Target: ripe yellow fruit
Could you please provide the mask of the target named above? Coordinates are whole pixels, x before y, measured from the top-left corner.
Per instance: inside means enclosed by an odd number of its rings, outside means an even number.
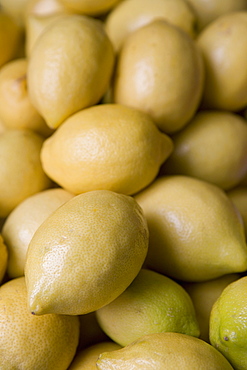
[[[246,351],[247,343],[247,327],[246,323],[247,309],[247,277],[245,276],[228,285],[223,291],[213,306],[210,318],[210,341],[213,346],[224,355],[236,370],[242,370],[247,368],[247,355]]]
[[[247,104],[247,71],[246,67],[247,41],[246,35],[247,31],[247,9],[246,11],[234,12],[220,16],[206,27],[199,35],[197,39],[197,44],[200,49],[203,56],[205,69],[205,83],[202,100],[203,106],[209,109],[217,109],[231,111],[238,111],[245,108]]]
[[[158,18],[162,18],[179,27],[189,34],[191,37],[195,37],[195,31],[196,17],[190,6],[183,0],[126,0],[119,3],[107,16],[105,22],[106,31],[110,38],[117,52],[120,50],[127,36],[132,32]]]
[[[150,240],[146,266],[150,268],[179,280],[195,282],[204,281],[219,277],[228,273],[243,272],[247,270],[247,249],[242,221],[239,213],[224,191],[215,185],[192,177],[191,176],[165,176],[157,178],[152,184],[135,196],[136,200],[142,208],[148,223],[150,234]]]
[[[5,244],[1,234],[0,235],[0,283],[1,283],[4,277],[5,273],[7,269],[8,255],[9,254],[7,249],[6,244]]]
[[[216,19],[220,16],[232,12],[242,10],[247,10],[247,0],[223,0],[225,1],[219,0],[187,0],[192,7],[195,12],[198,22],[198,31],[201,32],[203,28],[204,28],[210,23]]]
[[[157,175],[161,164],[167,159],[173,148],[173,143],[169,136],[160,132],[149,116],[134,109],[115,104],[102,104],[81,111],[68,118],[45,142],[42,148],[41,159],[44,170],[56,183],[71,192],[77,194],[88,191],[105,189],[130,195],[139,191],[153,181]]]
[[[17,206],[13,210],[6,219],[2,229],[2,234],[9,251],[8,266],[7,270],[8,276],[12,278],[22,276],[24,275],[24,268],[28,246],[34,234],[38,228],[45,220],[49,216],[60,206],[73,197],[73,195],[65,190],[58,188],[48,189],[37,193],[27,198]]]
[[[209,342],[209,327],[210,315],[213,305],[227,285],[240,278],[242,276],[239,274],[228,274],[218,278],[203,282],[193,283],[183,283],[182,285],[189,294],[191,298],[194,305],[200,329],[200,338],[208,342]]]
[[[55,370],[66,370],[72,361],[76,351],[79,335],[79,321],[77,316],[56,315],[54,314],[37,317],[28,312],[27,307],[27,294],[24,276],[9,281],[0,287],[0,356],[1,370],[18,369]]]
[[[106,13],[111,10],[114,6],[122,0],[93,0],[95,1],[89,0],[60,0],[61,3],[65,6],[72,11],[93,16],[102,14]]]
[[[141,337],[148,334],[164,332],[174,332],[181,333],[198,337],[200,333],[193,304],[189,295],[178,283],[162,274],[146,269],[142,269],[128,288],[119,296],[115,300],[95,312],[99,323],[104,332],[115,342],[122,346],[126,346]]]
[[[4,66],[3,65],[16,57],[21,40],[21,32],[20,28],[14,19],[8,14],[4,12],[1,7],[0,12],[0,51],[1,49],[0,58],[0,67]]]
[[[44,30],[37,41],[29,59],[27,78],[28,82],[30,98],[33,104],[43,117],[51,128],[56,128],[68,117],[79,110],[95,104],[99,101],[106,91],[108,87],[112,73],[114,61],[114,56],[113,47],[105,31],[101,21],[85,16],[74,14],[60,17]]]
[[[18,129],[30,129],[44,136],[47,136],[53,132],[49,129],[44,120],[31,103],[28,92],[26,75],[28,62],[26,58],[19,58],[5,64],[0,71],[0,118],[4,123],[7,128]]]
[[[29,1],[30,0],[1,0],[1,5],[2,9],[16,21],[18,25],[24,29],[25,25],[25,18],[27,5]]]
[[[12,210],[21,202],[28,197],[51,186],[51,181],[46,175],[43,170],[40,159],[40,153],[44,140],[44,138],[30,130],[24,129],[22,130],[15,129],[11,130],[7,130],[0,135],[0,176],[1,180],[0,185],[0,217],[7,217]]]
[[[210,182],[226,190],[234,187],[239,184],[247,173],[247,121],[241,116],[230,112],[214,111],[199,111],[193,118],[186,127],[172,137],[174,144],[174,149],[171,155],[165,163],[161,172],[164,174],[175,174],[191,176]]]
[[[78,352],[73,361],[69,369],[70,370],[96,370],[96,362],[100,354],[104,352],[108,352],[116,350],[121,349],[121,346],[113,342],[107,341],[103,341],[89,347],[80,352]]]
[[[195,113],[197,109],[201,99],[204,83],[204,68],[202,58],[198,48],[193,39],[185,32],[178,27],[162,19],[163,20],[155,20],[149,24],[138,29],[130,34],[126,40],[119,54],[116,64],[116,72],[113,79],[113,102],[133,107],[148,113],[157,124],[161,131],[168,133],[173,133],[185,126]]]
[[[113,300],[124,291],[137,275],[146,257],[148,245],[148,231],[147,224],[140,207],[132,197],[105,190],[98,190],[84,193],[74,197],[56,210],[52,215],[48,217],[38,229],[30,242],[28,250],[25,271],[25,275],[27,283],[29,310],[35,314],[56,313],[74,315],[80,315],[94,311]]]
[[[197,338],[179,333],[157,333],[144,336],[131,344],[121,349],[115,351],[102,353],[96,363],[99,370],[137,370],[141,369],[150,370],[172,370],[176,369],[191,370],[205,369],[216,370],[234,370],[230,364],[222,354],[209,344]]]

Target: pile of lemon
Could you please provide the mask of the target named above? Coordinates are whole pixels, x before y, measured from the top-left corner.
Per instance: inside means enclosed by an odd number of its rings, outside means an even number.
[[[7,370],[161,370],[166,369],[199,370],[247,370],[247,56],[247,0],[0,0],[0,304],[0,370]]]

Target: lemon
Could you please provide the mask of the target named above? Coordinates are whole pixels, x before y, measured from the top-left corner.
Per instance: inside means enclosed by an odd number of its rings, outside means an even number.
[[[54,189],[48,189],[37,193],[25,199],[17,206],[13,210],[6,219],[2,229],[2,234],[9,251],[8,266],[7,270],[10,278],[17,277],[24,275],[24,268],[28,246],[35,232],[48,216],[54,212],[59,207],[73,197],[72,194],[63,189],[56,188]]]
[[[34,235],[29,245],[28,250],[25,271],[25,275],[27,283],[29,310],[35,314],[56,313],[74,315],[86,314],[95,310],[110,302],[123,292],[136,276],[141,268],[147,253],[148,241],[148,231],[147,224],[140,207],[132,197],[105,190],[98,190],[84,193],[74,197],[60,207],[42,223]]]
[[[247,186],[241,185],[240,185],[236,187],[235,188],[228,191],[227,194],[230,198],[239,211],[242,217],[243,221],[246,239],[247,241]]]
[[[219,0],[187,0],[192,7],[195,12],[196,16],[198,20],[198,31],[201,32],[203,28],[204,28],[210,23],[216,19],[220,16],[232,12],[242,10],[247,10],[247,0],[223,0],[225,1]]]
[[[6,63],[15,58],[18,52],[19,45],[21,41],[21,32],[20,28],[16,22],[13,17],[6,13],[1,8],[0,11],[0,51],[1,49],[0,58],[0,68]]]
[[[221,16],[207,26],[199,35],[197,39],[197,44],[200,49],[203,56],[205,69],[205,82],[202,101],[204,107],[208,109],[217,109],[231,111],[238,111],[245,108],[247,104],[247,72],[246,68],[247,40],[245,36],[247,32],[247,9],[246,11],[232,12]]]
[[[2,235],[0,233],[0,283],[1,283],[4,277],[5,273],[7,269],[8,255],[8,250],[5,243],[4,242]]]
[[[29,57],[37,40],[44,30],[54,22],[64,15],[64,13],[60,13],[56,14],[57,13],[46,16],[42,16],[34,14],[31,14],[27,17],[26,22],[26,34],[25,51],[27,56]]]
[[[31,15],[44,16],[44,17],[53,15],[58,14],[66,14],[68,11],[66,7],[62,4],[60,0],[28,0],[26,8],[26,20]]]
[[[199,111],[193,118],[186,127],[172,137],[174,144],[174,150],[162,168],[162,174],[177,174],[195,177],[212,183],[226,190],[234,187],[239,184],[247,172],[247,122],[242,116],[230,112],[214,111]]]
[[[195,36],[196,17],[190,6],[183,0],[153,0],[151,3],[150,0],[125,0],[116,5],[107,15],[105,22],[106,31],[110,38],[117,52],[121,49],[123,42],[130,33],[158,18],[162,18],[179,27],[189,34],[193,39]]]
[[[99,370],[137,370],[141,369],[146,370],[172,370],[176,369],[191,370],[208,370],[233,370],[233,368],[222,354],[209,344],[195,337],[179,333],[156,333],[143,336],[131,344],[121,349],[110,352],[102,353],[96,363]]]
[[[113,102],[133,107],[145,112],[149,114],[159,127],[161,131],[168,133],[173,133],[185,126],[195,113],[198,107],[200,102],[204,84],[204,68],[202,58],[198,48],[193,39],[185,32],[178,27],[162,19],[152,22],[132,32],[126,39],[117,59],[116,66],[116,70],[113,80]]]
[[[21,202],[28,197],[51,186],[51,182],[44,172],[40,160],[40,153],[44,138],[31,130],[25,129],[21,130],[17,129],[7,130],[0,135],[0,175],[1,179],[0,186],[0,217],[7,217],[12,210]]]
[[[85,16],[74,14],[60,17],[44,30],[35,44],[29,59],[27,78],[28,82],[30,98],[33,104],[46,121],[49,127],[56,128],[68,117],[79,110],[97,103],[107,90],[113,70],[114,58],[113,46],[104,30],[103,23],[98,20]]]
[[[121,346],[113,342],[108,341],[104,341],[90,346],[82,351],[77,353],[69,369],[70,370],[96,370],[96,362],[100,354],[104,352],[108,352],[116,350],[121,348]]]
[[[30,0],[1,0],[1,6],[5,13],[6,13],[14,19],[20,27],[24,28],[25,26],[25,17],[27,5],[29,1]]]
[[[79,321],[77,316],[56,315],[54,314],[37,317],[28,312],[27,307],[27,294],[24,276],[9,281],[1,286],[0,291],[0,356],[1,370],[27,369],[44,370],[66,370],[72,361],[76,351],[79,335]]]
[[[44,143],[41,154],[41,159],[44,170],[48,176],[61,186],[71,192],[77,194],[87,191],[104,189],[126,194],[134,194],[152,182],[158,173],[160,166],[170,154],[173,148],[173,143],[169,136],[160,132],[149,116],[132,108],[126,107],[116,104],[102,104],[82,110],[68,118]]]
[[[113,8],[116,4],[120,2],[122,0],[93,0],[95,1],[89,0],[60,0],[61,3],[65,6],[72,11],[72,10],[78,13],[86,14],[92,16],[103,14],[107,12]]]
[[[247,307],[247,277],[245,276],[230,284],[225,288],[213,306],[210,318],[210,340],[211,344],[227,358],[235,370],[243,370],[247,368],[247,356],[246,349],[247,327],[246,323]]]
[[[198,337],[200,333],[193,304],[187,292],[177,283],[164,275],[143,268],[128,288],[118,297],[112,302],[96,311],[96,315],[99,323],[104,332],[115,342],[122,346],[126,346],[141,337],[148,334],[163,332],[175,332],[182,333]]]
[[[135,196],[136,200],[142,208],[148,223],[150,234],[150,240],[146,266],[159,272],[179,280],[195,282],[204,281],[219,277],[226,274],[247,271],[247,250],[242,220],[239,213],[223,190],[215,185],[192,177],[175,175],[173,176],[165,176],[157,178],[152,184]]]
[[[91,346],[100,342],[104,342],[110,340],[108,336],[104,333],[99,324],[96,317],[96,311],[94,311],[87,314],[79,315],[80,327],[80,332],[79,343],[77,349],[77,351],[83,350],[87,347]]]
[[[209,342],[209,323],[211,310],[213,305],[218,298],[222,292],[224,288],[232,282],[240,278],[241,274],[228,274],[218,278],[203,282],[193,283],[183,283],[182,285],[184,289],[188,292],[191,298],[194,305],[200,329],[200,339],[202,339]]]
[[[18,129],[30,129],[44,136],[47,136],[53,132],[49,129],[44,120],[33,106],[29,98],[26,75],[28,62],[26,58],[19,58],[7,63],[0,69],[0,118],[4,123],[7,128]]]

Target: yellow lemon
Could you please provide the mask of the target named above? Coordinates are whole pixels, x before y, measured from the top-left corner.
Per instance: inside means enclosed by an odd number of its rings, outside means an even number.
[[[70,370],[96,370],[96,361],[97,361],[100,354],[104,352],[108,352],[116,350],[121,348],[121,346],[113,342],[108,341],[104,341],[91,346],[90,346],[82,351],[77,353],[69,369]]]
[[[195,12],[198,22],[198,30],[199,32],[209,24],[220,16],[227,13],[242,10],[247,10],[247,0],[223,0],[225,1],[219,0],[187,0],[190,5]]]
[[[130,33],[158,18],[162,18],[179,27],[189,34],[193,38],[195,34],[196,16],[186,1],[182,0],[125,0],[116,5],[107,16],[105,22],[106,31],[112,42],[116,51],[120,50],[125,39]]]
[[[228,274],[218,278],[203,282],[193,283],[183,283],[182,285],[184,289],[188,292],[191,298],[195,308],[196,316],[198,320],[200,331],[200,338],[208,342],[209,342],[209,323],[211,310],[213,305],[227,285],[236,280],[242,275],[239,274]]]
[[[146,370],[172,370],[176,369],[191,370],[205,369],[216,370],[233,370],[233,368],[223,355],[212,346],[198,338],[179,333],[156,333],[141,337],[131,344],[121,349],[110,352],[102,353],[96,363],[99,370],[137,370],[141,369]]]
[[[17,24],[13,17],[6,13],[0,8],[0,51],[1,49],[0,58],[0,67],[4,66],[3,65],[16,57],[21,40],[21,33],[20,28]]]
[[[101,104],[81,111],[68,118],[44,143],[41,154],[41,159],[43,167],[48,176],[61,186],[73,193],[78,194],[86,191],[106,189],[130,195],[137,192],[152,182],[158,173],[160,166],[170,154],[173,148],[173,143],[169,136],[160,132],[149,116],[135,109],[115,104]]]
[[[74,113],[98,102],[107,90],[113,70],[114,58],[113,46],[104,30],[103,23],[98,20],[85,16],[74,14],[60,17],[44,30],[35,44],[29,59],[27,78],[30,98],[33,104],[43,117],[51,128],[56,128],[67,118]]]
[[[92,16],[103,14],[109,11],[110,10],[120,2],[122,0],[93,0],[95,1],[89,0],[61,0],[59,1],[69,9],[78,13],[86,14]]]
[[[28,197],[51,186],[51,182],[44,172],[40,160],[40,152],[44,139],[43,137],[30,130],[25,129],[21,130],[17,129],[7,130],[0,135],[0,175],[1,179],[0,186],[0,217],[7,217],[12,210],[21,202]]]
[[[227,194],[235,205],[239,211],[242,217],[245,231],[246,241],[247,239],[247,184],[246,186],[242,185],[240,185],[236,187],[235,188],[228,191]]]
[[[186,176],[173,176],[165,176],[157,178],[152,184],[135,196],[136,200],[142,208],[148,223],[150,234],[150,240],[146,266],[150,268],[179,280],[196,282],[209,280],[230,273],[247,271],[247,249],[241,216],[223,190],[217,186],[201,180]]]
[[[30,0],[1,0],[1,6],[4,11],[5,12],[11,16],[19,25],[20,27],[24,28],[25,26],[25,17],[27,5],[29,1]]]
[[[35,314],[57,313],[74,315],[92,312],[110,302],[123,292],[136,276],[141,268],[147,253],[148,241],[148,231],[147,224],[140,207],[132,197],[105,190],[98,190],[84,193],[74,197],[56,210],[43,222],[34,235],[29,245],[25,270],[28,292],[29,310]]]
[[[175,332],[182,333],[198,337],[200,333],[194,307],[189,295],[178,283],[162,274],[146,269],[142,269],[129,287],[119,296],[115,300],[95,312],[99,323],[104,332],[115,342],[122,346],[126,346],[141,337],[148,334],[163,332]]]
[[[7,269],[8,255],[8,250],[5,243],[4,242],[2,235],[0,233],[0,283],[1,283],[4,277],[5,273]]]
[[[60,206],[73,197],[72,194],[63,189],[56,188],[54,189],[50,189],[39,192],[27,198],[17,206],[13,210],[6,219],[2,229],[2,234],[9,251],[8,266],[8,276],[12,278],[24,275],[24,268],[28,246],[34,234],[38,228],[44,221],[51,214]]]
[[[230,112],[214,111],[199,111],[193,118],[186,127],[172,137],[174,144],[174,150],[164,165],[161,172],[164,174],[177,174],[195,177],[212,183],[226,190],[238,185],[247,173],[247,121],[241,116]]]
[[[4,123],[7,128],[18,129],[30,129],[44,136],[47,136],[52,133],[52,130],[48,128],[44,120],[34,107],[29,98],[26,75],[28,62],[26,58],[19,58],[7,63],[0,69],[0,118]]]
[[[79,321],[77,316],[56,315],[54,314],[37,317],[28,312],[27,307],[27,294],[24,276],[9,281],[0,287],[0,356],[1,370],[19,369],[54,370],[66,370],[73,359],[76,351],[79,335]]]
[[[26,8],[26,20],[31,15],[35,15],[43,17],[49,16],[57,14],[63,14],[68,13],[68,11],[66,7],[62,4],[60,0],[28,0],[28,2]]]
[[[204,82],[204,68],[202,58],[199,50],[193,39],[186,32],[162,19],[156,20],[132,32],[126,39],[117,59],[116,66],[116,70],[113,80],[113,98],[114,102],[136,108],[149,114],[157,124],[161,131],[168,133],[173,133],[185,126],[195,113],[200,103]]]
[[[214,304],[211,312],[210,321],[210,340],[211,344],[227,358],[235,370],[243,370],[247,368],[247,354],[246,350],[247,344],[247,327],[246,323],[247,309],[247,277],[245,276],[230,284],[224,289],[220,296]]]
[[[247,41],[246,35],[247,31],[247,9],[246,11],[232,12],[219,17],[208,25],[199,35],[197,39],[197,44],[201,51],[204,60],[205,72],[205,82],[202,102],[204,107],[214,109],[233,111],[238,111],[246,107],[247,103],[247,71],[246,67]]]

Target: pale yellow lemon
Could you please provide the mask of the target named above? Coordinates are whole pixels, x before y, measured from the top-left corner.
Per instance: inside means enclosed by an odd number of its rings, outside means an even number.
[[[247,9],[246,11],[232,12],[221,16],[211,23],[200,33],[197,39],[197,44],[200,49],[203,56],[205,69],[205,83],[203,95],[203,106],[207,108],[234,111],[238,111],[246,107],[247,103],[247,71],[246,67],[247,41],[246,35],[247,31]]]
[[[176,332],[198,337],[200,333],[194,307],[191,299],[187,292],[178,283],[164,275],[158,273],[147,269],[141,269],[138,275],[126,290],[113,301],[96,311],[96,315],[99,323],[104,332],[115,342],[122,346],[126,346],[141,337],[148,334],[164,332]]]
[[[200,32],[204,28],[210,23],[222,15],[230,12],[242,10],[247,10],[247,0],[223,0],[225,1],[219,0],[186,0],[191,6],[195,12],[198,22],[198,31]]]
[[[68,13],[68,9],[62,4],[60,0],[28,0],[27,6],[26,9],[26,19],[31,15],[35,15],[43,17],[50,16],[58,14],[64,14]]]
[[[126,39],[117,59],[116,66],[116,71],[113,80],[113,102],[133,107],[149,114],[159,127],[161,131],[168,133],[173,133],[185,126],[195,113],[199,105],[203,90],[204,80],[204,68],[202,58],[197,46],[193,39],[185,32],[178,27],[162,19],[163,20],[156,20],[132,32]]]
[[[236,187],[235,188],[228,191],[227,194],[235,205],[239,211],[242,217],[245,231],[246,241],[247,239],[247,184],[246,186],[242,185],[240,185]]]
[[[203,282],[193,283],[183,283],[182,285],[189,294],[192,300],[196,312],[196,316],[199,324],[200,332],[200,339],[209,342],[209,323],[211,310],[214,303],[218,299],[225,287],[242,276],[239,274],[228,274],[218,278]]]
[[[0,235],[0,283],[1,283],[3,279],[7,269],[8,255],[8,250],[1,234]]]
[[[67,118],[74,113],[82,109],[97,103],[107,90],[113,70],[114,58],[113,46],[105,32],[102,21],[85,16],[74,14],[60,17],[44,30],[36,42],[29,59],[27,78],[30,98],[33,104],[46,121],[51,128],[56,128]]]
[[[56,210],[43,222],[34,235],[29,245],[28,250],[25,271],[28,290],[28,305],[31,312],[40,315],[50,313],[56,313],[74,315],[80,315],[92,312],[113,300],[124,291],[137,275],[146,257],[148,245],[148,230],[146,220],[139,205],[132,197],[105,190],[98,190],[84,193],[74,197]]]
[[[47,175],[65,189],[77,194],[87,191],[105,189],[127,194],[135,193],[151,183],[157,175],[161,164],[167,159],[173,148],[173,143],[168,135],[161,133],[148,115],[135,109],[116,104],[101,104],[82,110],[68,118],[44,143],[41,154],[42,165]]]
[[[99,370],[155,370],[172,370],[176,369],[191,370],[233,370],[233,368],[222,354],[209,344],[202,340],[185,334],[177,333],[157,333],[144,336],[140,338],[131,344],[121,349],[115,351],[102,353],[96,363]]]
[[[29,57],[36,42],[36,41],[45,29],[52,24],[52,22],[59,19],[59,17],[63,16],[63,13],[59,14],[61,13],[55,14],[57,13],[45,16],[41,16],[36,14],[31,14],[27,17],[26,22],[26,33],[25,46],[25,50],[27,57]]]
[[[3,11],[2,7],[0,10],[0,52],[1,50],[0,57],[0,68],[6,63],[15,58],[18,53],[19,45],[21,41],[21,30],[19,26],[13,17]]]
[[[41,191],[27,198],[14,208],[7,218],[3,226],[2,233],[5,242],[8,248],[9,253],[8,264],[8,274],[10,278],[23,276],[28,246],[34,234],[38,228],[44,221],[51,214],[60,206],[72,198],[74,196],[65,190],[60,188],[54,188]]]
[[[7,130],[0,135],[0,175],[1,179],[0,186],[0,217],[7,217],[12,210],[21,202],[28,197],[51,186],[51,181],[44,172],[40,160],[40,153],[44,140],[44,138],[38,134],[26,129],[21,130],[17,129],[10,130]]]
[[[247,326],[246,322],[247,308],[247,277],[245,276],[230,284],[224,289],[220,296],[214,304],[211,312],[210,321],[210,340],[211,344],[229,360],[235,370],[243,370],[247,368],[247,355],[246,351],[247,341]]]
[[[226,190],[234,187],[239,184],[247,172],[247,122],[242,116],[230,112],[216,111],[199,111],[193,118],[188,125],[172,137],[174,144],[174,150],[162,168],[162,174],[177,174],[195,177],[212,183]]]
[[[79,335],[79,321],[77,316],[56,315],[54,314],[37,317],[31,314],[27,309],[27,294],[25,280],[23,276],[9,281],[0,287],[0,356],[1,370],[19,369],[54,370],[66,370],[72,361],[76,351]]]
[[[19,25],[20,27],[24,28],[25,26],[25,17],[27,5],[29,1],[30,0],[1,0],[1,6],[4,11],[5,12],[11,16]]]
[[[121,348],[121,346],[113,342],[109,341],[103,341],[88,347],[82,351],[78,352],[77,353],[69,369],[70,370],[96,370],[96,361],[97,361],[100,354],[104,352],[108,352],[116,350]]]
[[[7,128],[18,129],[29,129],[41,134],[41,135],[46,136],[50,135],[52,131],[47,125],[43,118],[34,107],[29,98],[26,74],[27,74],[27,68],[28,62],[26,58],[19,58],[5,64],[0,70],[0,118]]]
[[[224,191],[217,186],[202,180],[186,176],[163,176],[156,179],[152,184],[135,196],[136,200],[142,208],[148,223],[150,234],[150,240],[146,266],[150,268],[179,280],[196,282],[209,280],[229,273],[244,272],[247,268],[247,249],[242,218]]]
[[[72,11],[79,13],[86,14],[92,16],[103,14],[108,12],[109,11],[120,2],[122,1],[120,0],[68,0],[60,0],[61,5],[62,4]]]
[[[110,12],[108,14],[105,21],[106,30],[113,44],[116,51],[120,50],[124,41],[128,35],[132,32],[158,18],[162,18],[179,27],[189,34],[191,37],[195,37],[196,16],[186,1],[182,0],[126,0],[121,2]]]

